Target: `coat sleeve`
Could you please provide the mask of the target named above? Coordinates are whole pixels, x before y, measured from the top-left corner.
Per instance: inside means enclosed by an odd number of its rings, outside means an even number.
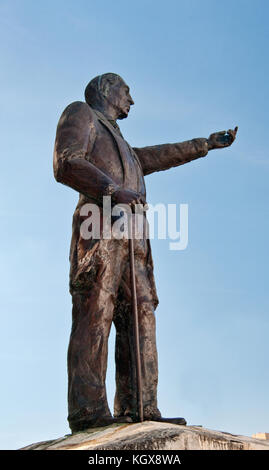
[[[74,189],[85,196],[101,201],[103,196],[112,194],[118,187],[111,178],[100,170],[86,159],[86,155],[90,153],[95,141],[96,136],[96,132],[91,109],[86,103],[80,102],[74,102],[65,109],[60,119],[57,127],[54,151],[53,165],[54,175],[57,181]]]
[[[145,175],[158,171],[166,170],[172,167],[178,166],[207,155],[208,151],[207,138],[198,138],[174,144],[167,144],[137,148],[133,148],[141,163],[144,174]]]

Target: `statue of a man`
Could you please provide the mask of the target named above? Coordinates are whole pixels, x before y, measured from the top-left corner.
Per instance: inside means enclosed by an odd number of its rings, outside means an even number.
[[[235,139],[237,129],[211,134],[209,138],[199,138],[179,143],[136,148],[132,148],[125,140],[116,121],[127,117],[133,103],[129,88],[122,78],[116,74],[108,73],[94,78],[87,86],[85,92],[85,102],[74,102],[65,109],[58,123],[54,156],[54,172],[56,180],[79,192],[79,201],[73,216],[73,228],[70,255],[70,289],[73,305],[72,315],[73,319],[68,355],[68,391],[69,425],[73,432],[94,426],[100,426],[112,423],[137,420],[136,374],[131,306],[130,276],[127,238],[109,238],[82,237],[80,227],[86,216],[80,212],[85,203],[97,204],[102,212],[103,196],[111,196],[112,204],[126,204],[133,208],[135,204],[146,204],[145,175],[178,166],[207,155],[209,150],[230,146]],[[134,239],[134,250],[140,345],[141,370],[143,385],[143,411],[145,420],[164,420],[157,406],[157,392],[158,372],[155,330],[155,310],[158,304],[149,238]],[[116,391],[114,403],[114,417],[112,417],[107,401],[105,382],[106,375],[108,339],[113,320],[116,330]],[[178,418],[178,424],[186,424],[185,418]]]

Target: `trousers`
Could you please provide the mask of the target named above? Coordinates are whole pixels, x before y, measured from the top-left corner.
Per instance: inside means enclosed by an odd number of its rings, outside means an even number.
[[[87,274],[84,287],[72,291],[72,327],[68,351],[68,418],[71,429],[73,425],[84,422],[92,422],[97,418],[104,416],[111,416],[107,400],[105,381],[106,377],[109,333],[113,321],[116,329],[115,359],[116,367],[116,391],[114,401],[114,416],[129,416],[136,420],[138,414],[137,405],[137,397],[134,336],[131,303],[129,252],[129,242],[127,238],[119,239],[99,240],[94,251],[91,270]],[[148,253],[147,239],[134,240],[134,251],[140,344],[141,366],[143,390],[144,419],[152,419],[160,415],[157,405],[158,363],[156,343],[156,332],[154,302],[146,264]]]

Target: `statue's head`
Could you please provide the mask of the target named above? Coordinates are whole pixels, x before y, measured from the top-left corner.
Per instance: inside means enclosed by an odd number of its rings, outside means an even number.
[[[112,73],[107,73],[96,77],[90,81],[85,90],[85,99],[88,104],[94,108],[109,115],[113,119],[122,119],[127,118],[130,108],[134,103],[129,91],[129,87],[119,75]]]

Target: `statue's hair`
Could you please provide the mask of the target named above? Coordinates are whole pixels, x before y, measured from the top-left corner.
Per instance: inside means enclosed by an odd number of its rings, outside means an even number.
[[[110,87],[116,84],[120,79],[122,82],[122,78],[118,75],[113,73],[106,73],[96,77],[91,80],[86,87],[85,92],[85,101],[90,105],[98,104],[102,100],[107,96],[108,96]]]

